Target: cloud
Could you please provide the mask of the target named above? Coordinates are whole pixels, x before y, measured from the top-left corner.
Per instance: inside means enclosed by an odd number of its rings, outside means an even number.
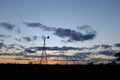
[[[24,22],[23,25],[24,23],[27,27],[31,27],[36,28],[34,27],[44,26],[40,23],[32,23]]]
[[[107,49],[112,47],[113,46],[107,45],[101,45],[102,48]]]
[[[115,43],[117,44],[113,44],[115,45],[113,46],[120,47],[120,43]]]
[[[98,52],[100,54],[109,55],[113,55],[117,52],[114,50],[102,50]]]
[[[8,30],[13,30],[14,27],[16,27],[12,24],[6,22],[2,22],[1,24],[0,22],[0,26]]]
[[[25,49],[24,52],[33,53],[37,52],[36,51],[31,49]]]
[[[4,40],[2,39],[0,39],[1,42],[4,42]]]
[[[34,41],[37,40],[37,36],[32,36],[32,40]]]
[[[59,47],[55,46],[57,47],[46,47],[46,50],[81,50],[82,48],[70,47]],[[44,48],[42,47],[30,47],[27,49],[29,49],[42,50]]]
[[[45,31],[53,31],[57,28],[49,27],[40,23],[29,23],[25,22],[24,24],[28,27],[35,28],[39,28]]]
[[[4,45],[4,43],[0,43],[0,47],[1,49]]]
[[[16,27],[15,32],[19,34],[21,33],[21,31],[19,27]]]
[[[79,31],[83,30],[86,32],[84,33],[96,32],[95,29],[94,31],[90,25],[85,25],[77,27],[77,30],[81,30]]]
[[[15,38],[13,39],[19,42],[25,41],[29,42],[34,41],[38,39],[38,36],[34,35],[32,36],[24,36],[21,38]]]
[[[33,40],[29,37],[21,37],[26,41],[29,42]]]
[[[94,45],[93,47],[89,48],[89,50],[93,49],[97,49],[100,48],[100,45]]]
[[[22,40],[23,39],[19,39],[15,38],[16,41],[21,42]]]
[[[90,28],[90,25],[84,25],[82,26],[78,26],[77,29],[80,30],[84,30]]]
[[[0,34],[0,38],[6,38],[10,37],[10,35]]]
[[[89,48],[89,50],[101,48],[104,49],[109,49],[113,47],[110,45],[103,44],[101,45],[94,45],[93,47]]]
[[[85,61],[92,62],[99,62],[103,61],[101,62],[106,61],[111,61],[115,60],[115,57],[110,55],[98,54],[99,55],[94,54],[90,54],[89,56],[84,59]]]
[[[86,34],[82,34],[81,32],[78,32],[74,30],[61,28],[60,28],[56,29],[56,30],[54,34],[60,37],[64,38],[68,38],[67,42],[68,41],[69,42],[82,41],[94,39],[95,36],[96,38],[96,31],[92,31]]]
[[[23,53],[24,46],[23,46],[19,44],[10,44],[8,45],[0,44],[3,45],[3,49],[0,49],[1,50],[0,55],[19,55]],[[4,54],[1,54],[2,53]]]
[[[57,47],[57,46],[55,47],[46,47],[47,50],[49,50],[47,53],[48,58],[55,57],[58,59],[58,58],[62,58],[62,60],[69,60],[69,61],[74,59],[82,61],[88,61],[97,62],[103,60],[101,61],[106,60],[113,60],[114,58],[114,54],[119,51],[115,50],[114,51],[114,47],[113,49],[109,49],[105,48],[107,50],[100,50],[96,51],[96,49],[94,50],[88,50],[92,47],[87,47],[89,48],[85,47],[81,48],[73,47],[64,47],[66,46],[62,47]],[[35,51],[40,51],[44,48],[41,46],[42,47],[33,46],[35,47],[24,48],[25,47],[17,44],[11,44],[7,46],[7,44],[5,48],[6,48],[6,52],[8,52],[4,54],[0,54],[1,55],[8,55],[23,56],[25,58],[40,58],[40,55],[36,55],[37,52]],[[101,45],[96,45],[91,48],[101,48]],[[9,52],[9,50],[11,51],[12,49],[17,50],[14,52]],[[20,52],[15,52],[19,49],[19,51],[22,51]],[[26,54],[24,52],[25,52],[29,53],[30,54]],[[53,51],[52,54],[51,55],[51,51]],[[53,53],[54,51],[55,53],[54,55]],[[1,45],[3,45],[2,42]],[[24,51],[23,53],[23,48],[24,50]],[[3,51],[2,53],[4,53]]]
[[[74,30],[62,28],[58,28],[50,27],[44,25],[40,23],[23,23],[28,27],[29,27],[33,28],[38,27],[43,30],[46,31],[52,31],[54,35],[55,35],[62,38],[67,38],[67,42],[71,42],[82,41],[94,39],[96,37],[96,33],[98,33],[94,30],[88,25],[83,26],[82,29],[86,29],[86,30],[85,34],[84,34],[80,32],[78,32]]]

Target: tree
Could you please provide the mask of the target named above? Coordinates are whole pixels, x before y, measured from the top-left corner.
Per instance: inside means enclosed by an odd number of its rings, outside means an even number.
[[[120,59],[120,52],[116,53],[115,54],[115,58],[116,56],[119,61]]]

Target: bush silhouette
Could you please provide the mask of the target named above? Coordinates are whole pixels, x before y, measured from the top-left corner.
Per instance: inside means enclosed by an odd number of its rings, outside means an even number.
[[[116,61],[112,61],[112,64],[115,65],[116,63]]]
[[[116,56],[119,61],[120,59],[120,52],[116,53],[115,54],[115,58]]]

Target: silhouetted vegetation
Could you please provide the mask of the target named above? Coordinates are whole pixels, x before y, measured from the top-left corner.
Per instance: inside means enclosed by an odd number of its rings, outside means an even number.
[[[117,60],[120,60],[120,52],[116,53],[115,52],[115,57],[117,57]]]
[[[115,65],[116,63],[116,61],[112,61],[112,64]]]

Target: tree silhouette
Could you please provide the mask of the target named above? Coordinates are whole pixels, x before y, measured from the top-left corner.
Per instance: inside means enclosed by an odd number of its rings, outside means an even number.
[[[112,61],[112,64],[115,65],[116,63],[116,61]]]
[[[120,52],[116,53],[115,54],[115,58],[116,56],[119,61],[120,59]]]

